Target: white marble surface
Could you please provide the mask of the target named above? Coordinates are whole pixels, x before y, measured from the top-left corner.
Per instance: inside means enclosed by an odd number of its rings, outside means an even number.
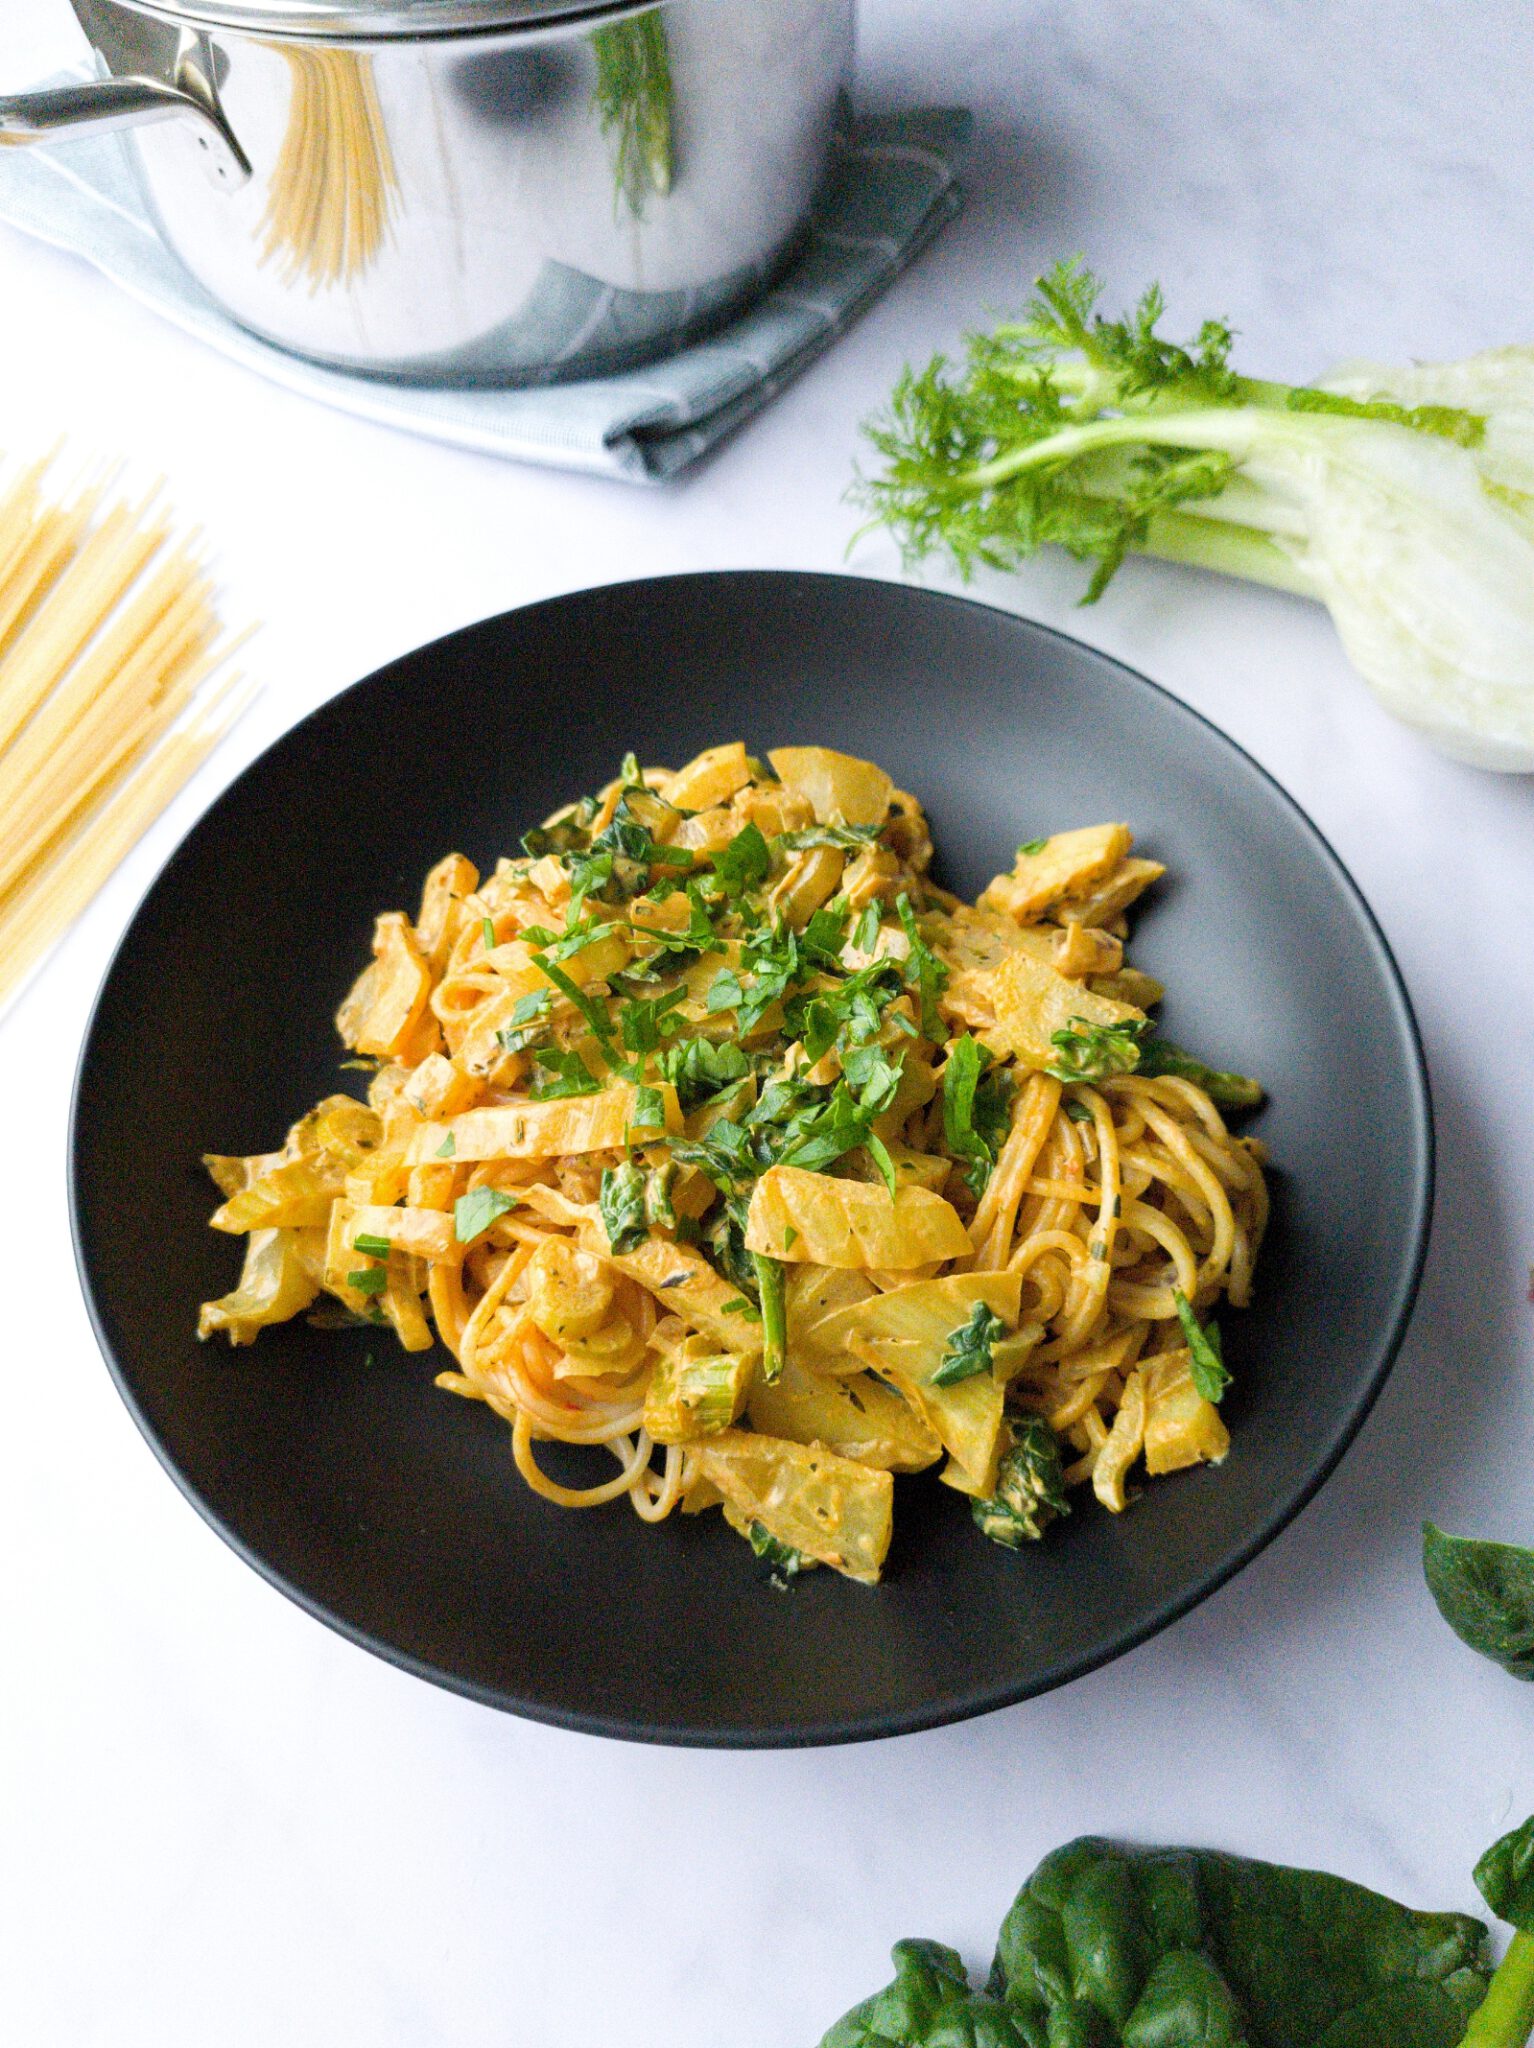
[[[926,1931],[981,1959],[1013,1890],[1043,1850],[1085,1828],[1317,1862],[1429,1904],[1473,1906],[1469,1865],[1490,1836],[1534,1804],[1534,1697],[1463,1651],[1435,1619],[1415,1561],[1420,1516],[1533,1539],[1530,1110],[1534,1023],[1534,786],[1447,766],[1384,718],[1346,667],[1324,618],[1297,603],[1140,566],[1092,613],[1074,611],[1075,572],[1052,562],[982,594],[1069,628],[1139,665],[1233,732],[1295,793],[1337,845],[1382,917],[1418,1004],[1434,1072],[1442,1166],[1435,1244],[1410,1342],[1371,1423],[1322,1497],[1255,1565],[1179,1627],[1085,1682],[965,1727],[846,1751],[706,1756],[601,1743],[524,1725],[441,1693],[353,1649],[269,1590],[206,1529],[161,1473],[108,1383],[76,1293],[65,1214],[64,1137],[71,1069],[91,996],[142,887],[219,782],[300,713],[387,657],[480,614],[591,581],[685,566],[839,566],[851,521],[839,500],[858,419],[900,367],[987,306],[1010,306],[1033,267],[1079,246],[1126,292],[1159,274],[1181,319],[1228,311],[1250,366],[1299,374],[1344,353],[1445,354],[1534,335],[1529,289],[1534,164],[1525,93],[1534,36],[1523,0],[1441,9],[1410,0],[965,0],[866,0],[866,99],[968,102],[981,117],[972,209],[893,298],[716,462],[664,495],[494,465],[326,414],[193,349],[75,265],[0,232],[0,445],[76,443],[143,459],[217,540],[235,608],[261,612],[262,706],[108,890],[0,1030],[3,1460],[4,1809],[0,1830],[0,2025],[26,2048],[508,2047],[795,2048],[881,1980],[891,1939]],[[62,0],[3,0],[0,77],[20,82],[73,52]],[[1318,1021],[1317,1058],[1348,1060],[1343,1017]],[[877,544],[859,565],[898,573]]]

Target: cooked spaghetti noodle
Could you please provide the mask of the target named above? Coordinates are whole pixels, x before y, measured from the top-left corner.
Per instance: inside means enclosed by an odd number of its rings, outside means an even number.
[[[1257,1084],[1206,1067],[1159,1036],[1147,1016],[1162,989],[1123,960],[1127,907],[1163,873],[1113,824],[1030,841],[971,906],[930,881],[931,840],[921,807],[876,766],[816,747],[778,749],[761,763],[737,743],[711,749],[677,772],[637,767],[534,832],[486,878],[453,854],[428,876],[419,914],[379,917],[372,958],[337,1017],[345,1045],[376,1067],[365,1104],[337,1094],[300,1119],[278,1153],[206,1161],[225,1198],[213,1226],[249,1238],[240,1286],[203,1308],[200,1330],[241,1344],[329,1292],[352,1317],[391,1326],[409,1351],[443,1342],[455,1362],[437,1384],[488,1406],[509,1425],[516,1469],[544,1499],[575,1509],[626,1499],[646,1521],[717,1506],[780,1576],[817,1562],[872,1582],[890,1544],[894,1474],[939,1465],[986,1535],[1016,1548],[1065,1511],[1072,1484],[1119,1512],[1137,1463],[1153,1476],[1225,1457],[1230,1441],[1217,1406],[1227,1380],[1211,1307],[1246,1304],[1267,1211],[1260,1144],[1230,1132],[1221,1109],[1258,1102]],[[573,1470],[597,1448],[617,1467]]]
[[[210,578],[190,543],[178,540],[153,494],[137,503],[113,502],[103,482],[60,502],[49,494],[45,459],[0,484],[0,1004],[8,997],[227,730],[231,681],[224,678],[233,644],[223,635]]]

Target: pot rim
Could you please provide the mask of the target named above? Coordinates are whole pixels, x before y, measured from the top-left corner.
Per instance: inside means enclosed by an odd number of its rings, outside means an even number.
[[[649,11],[667,0],[117,0],[118,5],[177,27],[258,35],[283,40],[335,43],[424,40],[495,31],[503,33],[567,22],[572,24]]]

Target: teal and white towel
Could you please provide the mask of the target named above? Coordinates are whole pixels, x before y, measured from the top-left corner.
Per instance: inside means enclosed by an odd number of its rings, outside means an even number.
[[[183,329],[280,384],[362,417],[482,452],[638,482],[660,482],[678,473],[756,412],[839,336],[918,254],[963,202],[955,166],[968,134],[971,118],[959,110],[928,110],[858,122],[841,142],[802,254],[772,289],[723,330],[637,372],[516,390],[424,388],[353,375],[306,363],[247,332],[228,317],[170,254],[148,218],[126,154],[112,135],[0,151],[0,220],[84,258],[115,283]]]

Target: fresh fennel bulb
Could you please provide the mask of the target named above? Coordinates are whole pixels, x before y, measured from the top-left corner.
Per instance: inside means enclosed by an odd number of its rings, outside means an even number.
[[[964,363],[952,369],[942,358],[900,380],[888,411],[866,430],[886,465],[855,492],[900,538],[909,559],[944,549],[967,575],[977,563],[1008,569],[1049,543],[1096,563],[1086,602],[1098,597],[1129,550],[1213,568],[1314,597],[1327,605],[1351,660],[1388,709],[1449,755],[1488,769],[1534,771],[1534,349],[1504,349],[1456,363],[1399,369],[1349,364],[1319,386],[1291,386],[1240,376],[1229,368],[1230,329],[1210,321],[1187,348],[1156,332],[1163,301],[1154,286],[1129,318],[1111,322],[1094,312],[1101,288],[1081,267],[1066,263],[1044,277],[1024,320],[969,339]]]

